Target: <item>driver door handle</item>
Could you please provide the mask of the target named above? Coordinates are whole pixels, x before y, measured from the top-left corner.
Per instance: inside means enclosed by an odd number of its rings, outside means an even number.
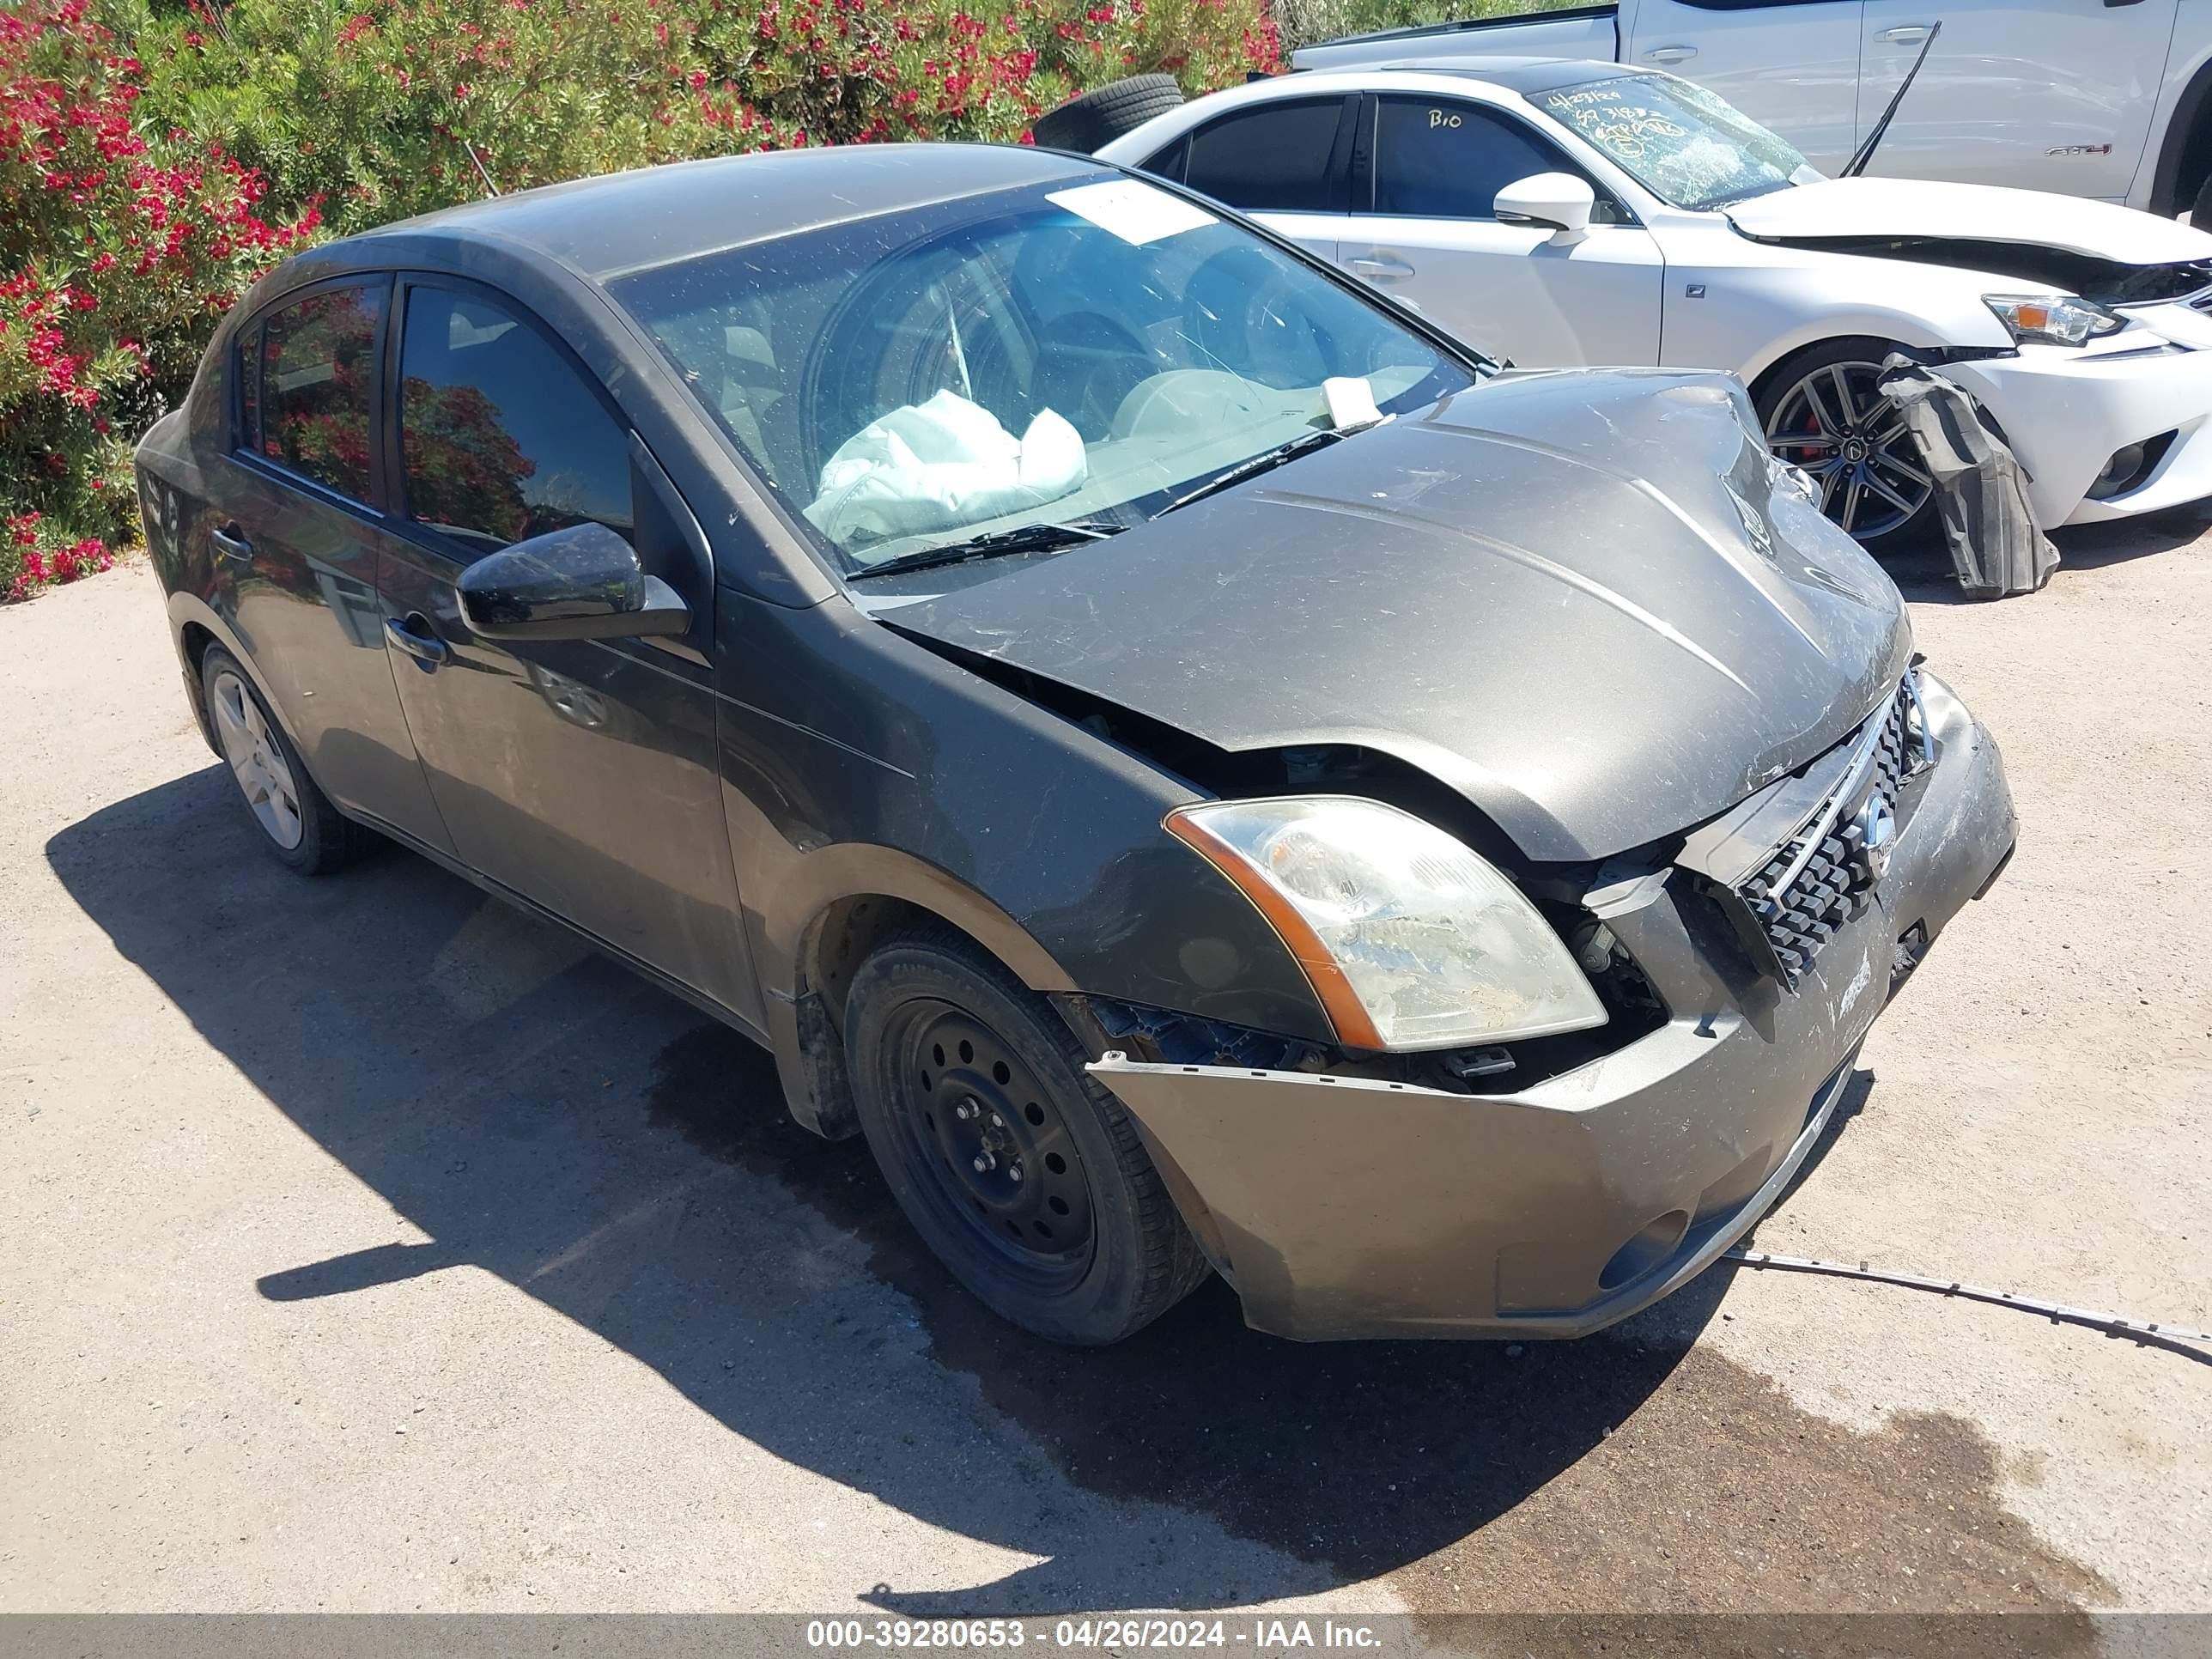
[[[1413,276],[1417,274],[1413,265],[1396,258],[1379,256],[1357,256],[1350,258],[1346,262],[1349,268],[1365,277],[1401,278]]]
[[[416,612],[404,618],[387,618],[385,626],[387,640],[393,647],[430,666],[443,664],[451,658],[450,649],[445,642],[428,631],[428,623]]]
[[[1899,26],[1882,30],[1878,37],[1883,41],[1901,44],[1917,44],[1927,39],[1930,30],[1926,26]]]
[[[1669,46],[1651,50],[1644,54],[1648,61],[1662,64],[1670,64],[1686,61],[1698,55],[1697,48],[1685,46]]]

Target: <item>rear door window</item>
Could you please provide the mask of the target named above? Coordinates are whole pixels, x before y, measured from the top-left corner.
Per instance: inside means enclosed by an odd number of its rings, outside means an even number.
[[[1141,164],[1142,170],[1178,183],[1184,182],[1190,144],[1189,136],[1185,135]]]
[[[634,539],[628,437],[594,386],[552,342],[512,311],[474,292],[415,285],[407,291],[400,365],[400,431],[408,517],[477,556],[555,530],[594,521]]]
[[[1342,212],[1336,165],[1339,133],[1346,114],[1346,99],[1331,97],[1272,102],[1222,118],[1191,136],[1183,178],[1189,186],[1244,211]]]
[[[246,335],[240,348],[242,444],[252,453],[348,497],[365,501],[371,497],[372,408],[378,369],[380,335],[389,287],[380,282],[319,290],[272,312]]]
[[[1378,98],[1373,154],[1374,213],[1443,219],[1493,219],[1495,198],[1501,189],[1531,175],[1558,171],[1586,177],[1559,149],[1521,121],[1474,103],[1451,100],[1386,96]]]

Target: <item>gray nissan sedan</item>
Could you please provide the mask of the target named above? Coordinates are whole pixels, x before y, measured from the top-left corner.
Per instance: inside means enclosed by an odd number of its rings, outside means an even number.
[[[913,1225],[973,1292],[1016,1324],[1075,1344],[1125,1337],[1218,1271],[1257,1328],[1293,1337],[1579,1334],[1622,1318],[1698,1273],[1773,1203],[1832,1113],[1871,1021],[1950,918],[2003,867],[2016,827],[1997,747],[1915,653],[1898,592],[1766,448],[1741,386],[1702,373],[1509,373],[1218,206],[1089,160],[1024,149],[911,145],[776,155],[642,171],[488,201],[319,247],[266,276],[220,327],[187,400],[138,449],[143,518],[191,703],[266,851],[312,875],[389,838],[568,928],[772,1048],[793,1115],[827,1137],[863,1133]]]

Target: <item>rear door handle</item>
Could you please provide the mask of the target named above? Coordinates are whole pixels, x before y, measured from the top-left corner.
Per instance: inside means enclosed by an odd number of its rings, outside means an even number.
[[[244,563],[250,563],[252,557],[252,546],[234,521],[210,531],[210,541],[217,556]]]
[[[447,644],[428,630],[428,623],[416,612],[404,618],[386,618],[385,628],[388,641],[397,648],[430,667],[443,664],[450,659],[451,652]]]
[[[1644,55],[1648,61],[1662,64],[1670,64],[1686,61],[1697,56],[1698,52],[1695,47],[1684,46],[1670,46],[1650,50]]]
[[[1899,44],[1917,44],[1927,39],[1930,30],[1925,26],[1899,26],[1881,31],[1878,38],[1884,41]]]
[[[1411,277],[1417,274],[1414,266],[1401,260],[1391,258],[1374,256],[1352,257],[1346,262],[1350,269],[1364,276],[1384,278],[1398,278]]]

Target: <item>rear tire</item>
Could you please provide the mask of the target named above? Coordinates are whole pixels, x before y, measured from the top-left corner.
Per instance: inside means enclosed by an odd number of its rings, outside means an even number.
[[[237,660],[224,647],[210,645],[199,665],[203,690],[212,726],[241,800],[264,847],[283,864],[301,875],[318,876],[334,872],[356,859],[370,834],[340,814],[313,780],[289,739]]]
[[[1183,96],[1175,77],[1164,74],[1148,74],[1125,78],[1075,96],[1039,118],[1032,126],[1032,138],[1036,146],[1091,154],[1113,139],[1182,104]]]
[[[1183,1299],[1209,1272],[1121,1104],[1084,1071],[1084,1052],[1052,1008],[962,935],[937,927],[883,945],[860,968],[847,994],[844,1038],[860,1126],[888,1184],[915,1230],[959,1281],[1001,1316],[1041,1336],[1074,1346],[1104,1346],[1132,1334]]]
[[[1903,416],[1873,389],[1893,345],[1875,338],[1845,338],[1822,343],[1790,355],[1761,377],[1754,404],[1772,452],[1811,473],[1822,489],[1824,511],[1872,553],[1899,550],[1924,538],[1938,516],[1934,486],[1913,441],[1903,428]]]

